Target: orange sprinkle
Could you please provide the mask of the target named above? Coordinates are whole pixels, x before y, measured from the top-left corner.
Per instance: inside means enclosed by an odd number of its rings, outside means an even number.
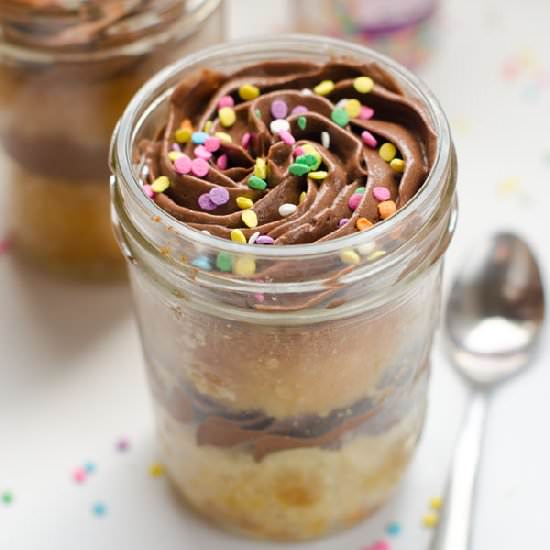
[[[382,202],[378,204],[378,210],[381,218],[384,220],[388,218],[393,215],[396,211],[396,204],[393,200],[388,200]]]
[[[193,128],[191,121],[188,119],[184,119],[180,124],[180,128],[183,129],[189,129],[191,132]]]
[[[361,217],[357,219],[356,224],[357,229],[361,231],[368,229],[373,226],[373,223],[366,218],[362,217]]]

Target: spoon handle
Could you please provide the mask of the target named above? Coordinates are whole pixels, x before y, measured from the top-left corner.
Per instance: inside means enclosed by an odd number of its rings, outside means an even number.
[[[471,542],[472,522],[476,481],[482,446],[487,410],[487,396],[481,392],[476,392],[471,399],[466,417],[457,443],[452,465],[451,473],[445,498],[442,519],[432,544],[431,550],[469,550]]]

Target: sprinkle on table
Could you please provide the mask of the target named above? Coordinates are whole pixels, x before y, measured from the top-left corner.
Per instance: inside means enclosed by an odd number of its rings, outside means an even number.
[[[164,466],[160,463],[154,463],[149,466],[149,475],[152,477],[160,477],[164,475],[165,471],[165,470]]]
[[[437,513],[431,512],[426,514],[425,514],[422,519],[422,523],[424,527],[429,528],[431,529],[436,527],[439,521],[439,517]]]
[[[125,452],[129,450],[130,446],[130,442],[128,438],[126,437],[120,437],[115,443],[115,449],[120,452]]]
[[[236,121],[236,114],[233,108],[229,107],[223,107],[218,113],[220,122],[223,127],[228,128],[232,126]]]
[[[87,477],[87,473],[85,469],[81,467],[77,467],[74,471],[73,470],[72,477],[75,483],[80,484],[84,483],[86,481]]]
[[[388,163],[392,161],[395,157],[397,153],[397,148],[393,143],[387,142],[380,147],[379,152],[380,157]]]
[[[353,84],[354,89],[358,92],[364,94],[371,92],[374,88],[374,82],[372,78],[367,76],[361,76],[354,79]]]
[[[323,96],[325,96],[329,94],[334,90],[335,86],[334,82],[331,80],[322,80],[318,85],[314,87],[313,91],[318,95]]]
[[[14,496],[12,492],[8,490],[1,492],[1,499],[2,503],[6,506],[10,506],[13,502],[14,500]]]
[[[106,505],[102,502],[97,502],[92,505],[92,512],[94,516],[99,517],[103,517],[107,514],[107,509]]]
[[[394,537],[398,536],[401,532],[401,526],[398,522],[394,521],[390,522],[386,526],[385,530],[388,536],[393,537]]]
[[[92,475],[96,473],[97,471],[97,467],[95,463],[91,462],[86,462],[83,467],[83,468],[88,475]]]
[[[240,98],[246,101],[252,100],[256,98],[260,95],[260,89],[252,84],[245,84],[240,87],[238,92]]]
[[[429,503],[431,508],[434,510],[438,511],[442,508],[443,502],[441,497],[434,497],[432,498],[431,498]]]

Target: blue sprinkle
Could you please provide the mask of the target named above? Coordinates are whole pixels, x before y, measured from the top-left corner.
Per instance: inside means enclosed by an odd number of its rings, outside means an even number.
[[[97,502],[93,505],[92,509],[92,513],[97,517],[101,517],[105,516],[107,512],[107,508],[105,504],[101,502]]]
[[[205,256],[199,256],[191,262],[193,266],[206,271],[210,271],[213,269],[212,264],[209,258]]]
[[[205,132],[193,132],[191,138],[193,143],[196,144],[204,144],[208,138],[209,134]]]
[[[88,462],[84,464],[84,468],[87,473],[89,474],[93,474],[96,472],[97,468],[95,464],[91,462]]]
[[[386,533],[391,537],[395,537],[400,534],[401,530],[401,527],[399,523],[395,522],[390,522],[386,527]]]

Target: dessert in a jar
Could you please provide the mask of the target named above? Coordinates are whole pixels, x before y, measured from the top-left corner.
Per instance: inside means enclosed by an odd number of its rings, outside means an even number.
[[[131,97],[143,83],[165,64],[199,48],[223,40],[221,0],[202,0],[190,3],[185,0],[0,0],[0,155],[8,167],[8,180],[3,183],[8,199],[7,208],[16,248],[21,256],[52,271],[83,278],[108,278],[124,271],[124,264],[112,234],[109,216],[108,158],[109,140],[117,120]]]
[[[438,103],[424,85],[396,63],[358,45],[316,37],[294,36],[224,45],[183,59],[153,79],[134,97],[114,135],[112,149],[113,221],[123,253],[127,258],[149,380],[154,398],[160,448],[169,476],[191,506],[221,526],[252,536],[283,540],[301,540],[322,536],[367,518],[388,499],[405,470],[421,432],[425,411],[431,341],[438,320],[442,259],[454,230],[456,165],[448,125]]]

